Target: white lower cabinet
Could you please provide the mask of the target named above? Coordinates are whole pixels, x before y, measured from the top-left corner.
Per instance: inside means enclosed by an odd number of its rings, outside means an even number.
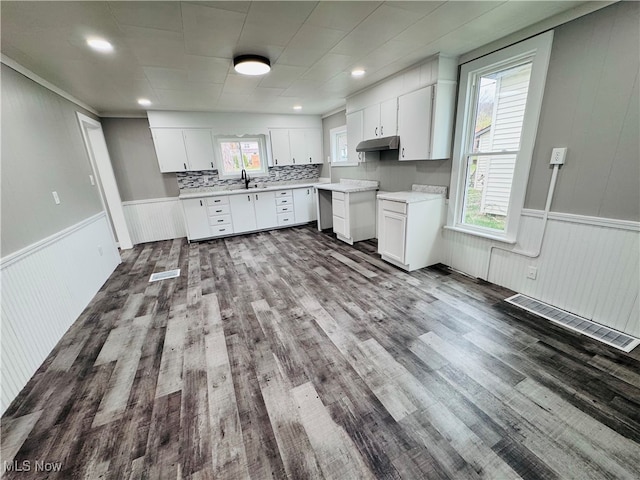
[[[438,263],[443,262],[443,251],[442,228],[444,221],[444,197],[429,200],[407,203],[408,202],[378,199],[378,207],[381,211],[380,218],[378,245],[378,252],[383,259],[407,271],[411,271]]]
[[[232,221],[234,233],[242,233],[257,230],[257,226],[254,203],[251,192],[246,194],[235,194],[229,196]]]
[[[339,239],[351,245],[355,242],[374,238],[376,234],[376,207],[375,200],[376,192],[373,190],[360,192],[346,192],[332,191],[332,200],[333,230]]]
[[[272,191],[250,190],[240,193],[182,200],[188,240],[196,240],[249,232],[305,223],[312,221],[316,218],[315,199],[313,192],[313,187],[305,187]]]
[[[307,188],[295,189],[293,191],[293,199],[295,222],[298,223],[307,223],[316,220],[317,216],[315,201],[315,197],[312,186]]]

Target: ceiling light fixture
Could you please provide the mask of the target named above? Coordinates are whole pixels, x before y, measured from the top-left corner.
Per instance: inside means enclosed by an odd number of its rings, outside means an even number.
[[[301,110],[302,108],[302,106],[300,105],[297,105],[293,106],[293,109],[296,110]]]
[[[238,73],[246,75],[262,75],[267,73],[271,70],[269,58],[257,55],[241,55],[234,58],[234,68]]]
[[[87,44],[93,49],[100,52],[104,53],[108,53],[113,51],[113,47],[111,43],[103,39],[97,38],[87,38]]]
[[[356,69],[352,71],[351,74],[354,77],[360,77],[364,75],[366,73],[365,70],[361,69]]]
[[[149,100],[145,98],[138,99],[138,104],[140,104],[142,106],[150,106],[152,102]]]

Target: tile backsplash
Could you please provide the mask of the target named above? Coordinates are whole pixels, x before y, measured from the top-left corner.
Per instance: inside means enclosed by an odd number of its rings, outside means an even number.
[[[201,188],[236,185],[241,186],[243,182],[238,174],[238,179],[227,179],[223,180],[219,178],[217,170],[206,170],[208,171],[177,172],[177,179],[180,190],[187,189]],[[294,165],[269,167],[269,177],[256,177],[255,181],[262,183],[279,182],[310,179],[317,179],[320,175],[322,165],[315,164],[311,165]]]

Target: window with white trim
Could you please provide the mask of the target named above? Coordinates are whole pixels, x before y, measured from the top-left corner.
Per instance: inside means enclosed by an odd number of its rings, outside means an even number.
[[[253,136],[239,136],[216,137],[217,152],[218,160],[218,173],[220,178],[239,178],[243,169],[252,177],[267,176],[268,172],[267,158],[265,152],[265,140],[264,135],[257,135]]]
[[[331,164],[333,166],[350,166],[357,165],[357,162],[350,162],[348,156],[347,129],[347,125],[341,126],[330,129]]]
[[[528,176],[535,139],[551,47],[553,32],[543,34],[462,65],[461,70],[454,152],[454,163],[452,171],[451,199],[453,206],[448,222],[449,228],[508,242],[515,241],[521,211],[523,207]]]

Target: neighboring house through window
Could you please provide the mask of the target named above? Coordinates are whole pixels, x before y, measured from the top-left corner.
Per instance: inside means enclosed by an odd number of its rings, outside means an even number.
[[[457,124],[455,137],[450,218],[448,223],[450,228],[509,242],[515,242],[520,214],[522,209],[537,127],[552,40],[552,31],[462,65],[461,69]]]
[[[257,136],[235,137],[231,136],[225,137],[217,137],[216,140],[218,160],[218,172],[220,178],[239,178],[243,169],[252,177],[268,176],[267,159],[265,152],[265,140],[263,135],[255,135]]]

